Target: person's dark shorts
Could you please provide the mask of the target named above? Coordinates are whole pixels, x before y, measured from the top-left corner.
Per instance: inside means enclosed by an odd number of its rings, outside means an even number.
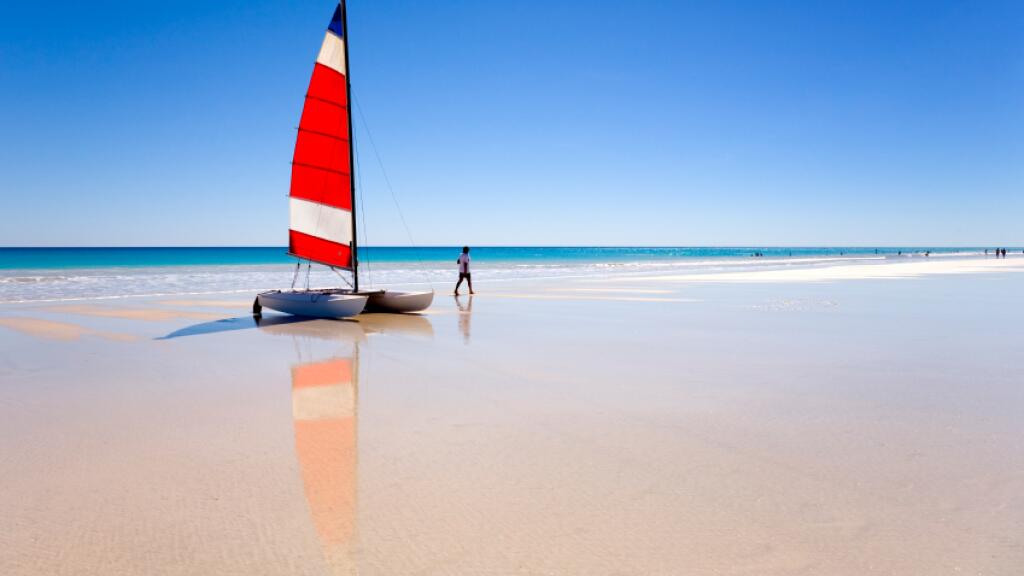
[[[460,280],[464,279],[469,280],[471,279],[471,273],[459,273],[459,278]]]

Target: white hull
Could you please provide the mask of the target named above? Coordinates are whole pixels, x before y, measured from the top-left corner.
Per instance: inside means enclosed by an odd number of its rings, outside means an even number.
[[[427,308],[431,305],[434,295],[434,291],[424,292],[410,292],[386,291],[361,293],[368,296],[365,312],[403,313],[418,312]]]
[[[257,298],[260,305],[267,308],[292,315],[321,318],[349,318],[362,312],[367,303],[367,296],[348,292],[323,290],[313,291],[276,291],[259,294]]]

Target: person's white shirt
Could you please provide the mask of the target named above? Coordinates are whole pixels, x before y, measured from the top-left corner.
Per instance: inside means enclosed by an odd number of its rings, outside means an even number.
[[[469,254],[464,253],[459,256],[457,261],[459,268],[459,274],[469,274],[470,257]]]

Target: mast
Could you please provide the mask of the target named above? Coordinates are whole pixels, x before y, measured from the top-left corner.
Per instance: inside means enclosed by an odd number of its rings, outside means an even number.
[[[345,75],[347,104],[346,111],[348,118],[348,125],[350,180],[350,188],[352,197],[351,214],[351,227],[352,231],[351,252],[353,279],[353,291],[357,293],[359,289],[356,214],[356,188],[352,109],[353,103],[353,97],[351,87],[351,66],[349,56],[350,33],[347,21],[346,0],[340,0],[341,9],[342,28],[344,37],[344,55],[346,71]]]

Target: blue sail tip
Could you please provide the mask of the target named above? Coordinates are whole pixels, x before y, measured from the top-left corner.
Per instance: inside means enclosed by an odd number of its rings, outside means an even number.
[[[336,8],[328,28],[331,31],[339,37],[344,37],[344,32],[342,22],[341,4],[339,3]]]

